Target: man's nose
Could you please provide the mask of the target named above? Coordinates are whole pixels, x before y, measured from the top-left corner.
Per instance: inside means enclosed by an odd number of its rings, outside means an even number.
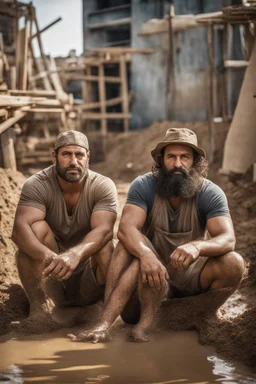
[[[175,162],[175,166],[179,168],[180,166],[181,168],[182,163],[181,165],[181,161],[180,157],[176,157]]]
[[[76,165],[77,163],[77,159],[75,154],[72,154],[70,159],[70,163]]]

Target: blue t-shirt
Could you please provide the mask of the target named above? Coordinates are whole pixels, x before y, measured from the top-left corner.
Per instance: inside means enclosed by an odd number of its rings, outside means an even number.
[[[202,188],[196,197],[196,206],[200,225],[202,229],[205,229],[207,220],[214,217],[221,216],[230,217],[230,213],[226,196],[222,189],[208,179],[204,179]],[[148,173],[137,177],[132,183],[129,189],[126,203],[135,205],[145,210],[148,216],[153,206],[156,192],[156,180],[152,173]]]

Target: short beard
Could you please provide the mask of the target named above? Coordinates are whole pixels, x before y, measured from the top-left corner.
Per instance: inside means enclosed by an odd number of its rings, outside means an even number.
[[[75,183],[81,180],[84,176],[88,174],[88,167],[84,168],[78,165],[76,166],[73,165],[65,168],[61,168],[59,162],[57,158],[56,161],[56,171],[59,177],[60,177],[64,180],[70,183]],[[72,169],[74,169],[78,170],[78,173],[76,174],[67,174],[67,170],[68,171]]]
[[[195,196],[200,190],[202,186],[203,178],[197,171],[194,166],[188,171],[180,166],[180,168],[176,167],[168,171],[163,164],[157,171],[155,175],[157,182],[156,192],[163,197],[174,197],[191,198]],[[173,172],[181,172],[181,174],[176,174]]]

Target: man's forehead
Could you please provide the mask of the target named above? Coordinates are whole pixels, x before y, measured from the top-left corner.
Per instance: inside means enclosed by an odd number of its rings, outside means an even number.
[[[180,152],[185,153],[193,154],[193,150],[190,146],[181,144],[168,144],[164,149],[164,153]]]
[[[85,148],[78,145],[77,145],[71,144],[73,145],[69,145],[59,148],[59,151],[62,152],[66,151],[75,152],[79,151],[80,152],[86,152],[86,149]]]

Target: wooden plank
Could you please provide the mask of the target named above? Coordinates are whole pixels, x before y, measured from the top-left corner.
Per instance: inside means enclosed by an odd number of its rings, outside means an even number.
[[[31,108],[27,109],[27,107],[23,107],[22,109],[21,107],[21,111],[23,111],[31,113],[41,112],[46,113],[59,113],[63,112],[63,108]]]
[[[227,93],[227,70],[225,66],[224,65],[223,72],[222,92],[222,115],[223,121],[227,121],[228,115],[228,109],[227,104],[228,106]],[[223,62],[227,61],[228,57],[228,25],[226,24],[224,25],[223,34],[223,50],[222,54],[223,58]]]
[[[224,63],[224,67],[227,68],[246,68],[249,64],[249,62],[245,60],[225,60]]]
[[[28,46],[29,30],[29,26],[27,25],[26,27],[22,29],[18,32],[17,45],[16,59],[17,79],[17,87],[20,89],[24,89],[24,91],[27,87],[27,66]]]
[[[16,111],[15,114],[16,115],[12,117],[0,124],[0,135],[5,132],[8,128],[12,127],[15,123],[25,116],[27,112],[23,111]]]
[[[98,76],[84,75],[86,76],[72,75],[65,75],[65,79],[71,81],[88,81],[97,82],[99,81],[99,77]],[[112,76],[107,76],[103,78],[105,82],[114,83],[121,83],[121,79],[120,77]]]
[[[212,163],[214,158],[215,144],[215,139],[214,124],[213,120],[214,116],[214,90],[213,86],[214,82],[214,28],[213,24],[209,24],[208,29],[208,45],[209,63],[208,86],[208,121],[209,143],[209,153],[208,160],[209,158],[209,163]]]
[[[134,54],[152,54],[156,52],[156,50],[154,49],[141,49],[125,47],[106,47],[104,48],[92,48],[86,50],[90,52],[100,53],[98,54],[102,53],[104,54],[109,53],[115,55],[115,54],[118,55],[125,53]]]
[[[48,29],[63,19],[60,17],[58,18],[51,23],[47,25],[47,26],[42,29],[38,31],[34,34],[31,36],[31,40],[36,37],[40,34],[41,34]]]
[[[172,105],[175,105],[175,88],[174,69],[173,48],[173,23],[174,11],[174,7],[171,3],[170,10],[170,15],[168,18],[168,47],[167,68],[166,80],[165,105],[165,116],[166,120],[169,120],[170,102],[170,91],[171,93],[172,101]]]
[[[88,24],[86,25],[89,30],[93,30],[106,28],[115,26],[126,25],[131,24],[132,18],[133,17],[127,17],[125,18],[121,18],[114,20],[106,22],[100,23]]]
[[[93,109],[100,108],[100,107],[102,103],[100,102],[90,102],[92,103],[87,103],[78,105],[77,108],[83,110],[88,110]],[[122,97],[117,97],[105,101],[105,105],[107,106],[111,106],[119,104],[122,102]]]
[[[53,91],[41,90],[22,90],[10,89],[9,88],[8,93],[12,95],[16,95],[23,96],[21,95],[28,96],[36,96],[40,97],[40,96],[49,98],[50,97],[56,97],[56,92],[52,90]]]
[[[119,120],[126,119],[130,119],[132,115],[130,113],[126,114],[122,113],[103,113],[105,114],[99,113],[85,113],[85,112],[82,114],[83,118],[90,120],[99,120],[103,119],[114,120],[118,119]]]
[[[47,70],[48,68],[50,78],[54,88],[57,93],[57,98],[63,101],[64,102],[68,102],[69,97],[66,92],[64,92],[57,69],[56,63],[54,58],[50,56],[50,60],[46,60],[47,64]]]
[[[126,64],[125,62],[124,55],[120,55],[120,73],[122,81],[121,84],[122,105],[122,111],[124,115],[130,114],[129,113],[129,102],[128,91],[127,72]],[[128,132],[129,128],[129,120],[130,119],[126,118],[124,120],[124,131],[127,132]]]
[[[12,170],[12,171],[16,171],[17,170],[16,163],[16,159],[14,147],[13,138],[13,131],[9,129],[1,134],[0,139],[1,137],[1,144],[2,154],[3,158],[4,168],[8,168]]]
[[[106,93],[104,75],[104,67],[102,63],[99,67],[98,88],[99,86],[99,100],[101,104],[100,108],[101,114],[101,132],[104,137],[107,133],[107,121],[105,117],[106,111],[106,107],[105,103],[106,99]]]

